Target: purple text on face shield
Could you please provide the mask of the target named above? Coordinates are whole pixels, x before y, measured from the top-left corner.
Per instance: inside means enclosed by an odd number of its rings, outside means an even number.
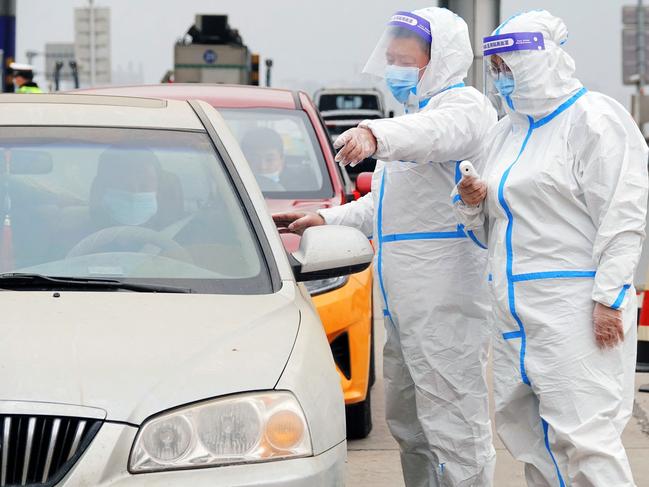
[[[393,15],[388,23],[388,26],[393,26],[405,28],[416,33],[430,44],[432,40],[431,30],[429,21],[411,12],[403,11],[398,11]]]
[[[487,56],[504,52],[527,50],[537,51],[545,49],[543,34],[539,32],[522,32],[518,33],[509,33],[486,37],[483,40],[483,54]]]

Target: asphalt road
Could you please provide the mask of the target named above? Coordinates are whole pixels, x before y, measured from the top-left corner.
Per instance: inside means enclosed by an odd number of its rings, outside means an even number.
[[[367,439],[348,442],[347,487],[399,487],[404,486],[400,466],[398,448],[388,431],[385,419],[383,384],[381,375],[382,365],[381,347],[383,342],[383,321],[375,321],[377,370],[377,379],[372,395],[374,429]],[[629,456],[637,487],[649,487],[649,393],[637,392],[634,414],[623,435],[623,440]],[[522,466],[511,457],[498,438],[494,435],[497,453],[496,487],[525,487]],[[636,374],[636,385],[649,384],[649,374]]]

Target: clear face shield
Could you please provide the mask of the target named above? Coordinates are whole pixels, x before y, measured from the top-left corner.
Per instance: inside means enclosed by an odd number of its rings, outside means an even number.
[[[385,80],[388,88],[397,101],[404,105],[407,111],[415,111],[419,109],[420,97],[418,93],[418,85],[428,66],[430,59],[431,36],[430,23],[425,19],[411,12],[401,11],[394,14],[388,23],[387,27],[376,47],[365,66],[363,72]]]
[[[516,87],[516,80],[511,68],[506,61],[508,53],[527,50],[536,51],[545,49],[544,39],[541,32],[520,32],[495,35],[483,38],[484,94],[490,99],[501,116],[506,112],[505,105],[511,110],[515,110],[515,105],[512,97],[515,93]]]

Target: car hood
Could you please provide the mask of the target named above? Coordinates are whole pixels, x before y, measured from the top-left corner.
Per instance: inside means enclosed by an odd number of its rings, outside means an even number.
[[[285,284],[281,292],[273,295],[247,296],[165,294],[119,292],[60,292],[56,298],[52,292],[1,292],[0,299],[2,310],[0,352],[0,400],[66,404],[98,408],[105,411],[107,419],[137,424],[157,412],[203,399],[244,391],[271,389],[276,385],[287,362],[297,335],[300,317],[295,302],[295,288]]]

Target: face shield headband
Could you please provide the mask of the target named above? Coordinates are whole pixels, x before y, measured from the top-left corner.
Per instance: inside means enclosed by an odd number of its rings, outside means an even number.
[[[485,37],[483,40],[483,53],[485,57],[500,53],[525,50],[545,50],[544,38],[542,32],[520,32],[518,33],[508,33]]]
[[[405,28],[417,34],[430,44],[432,40],[431,30],[429,21],[411,12],[403,11],[398,11],[393,15],[388,23],[388,26],[393,26]]]

